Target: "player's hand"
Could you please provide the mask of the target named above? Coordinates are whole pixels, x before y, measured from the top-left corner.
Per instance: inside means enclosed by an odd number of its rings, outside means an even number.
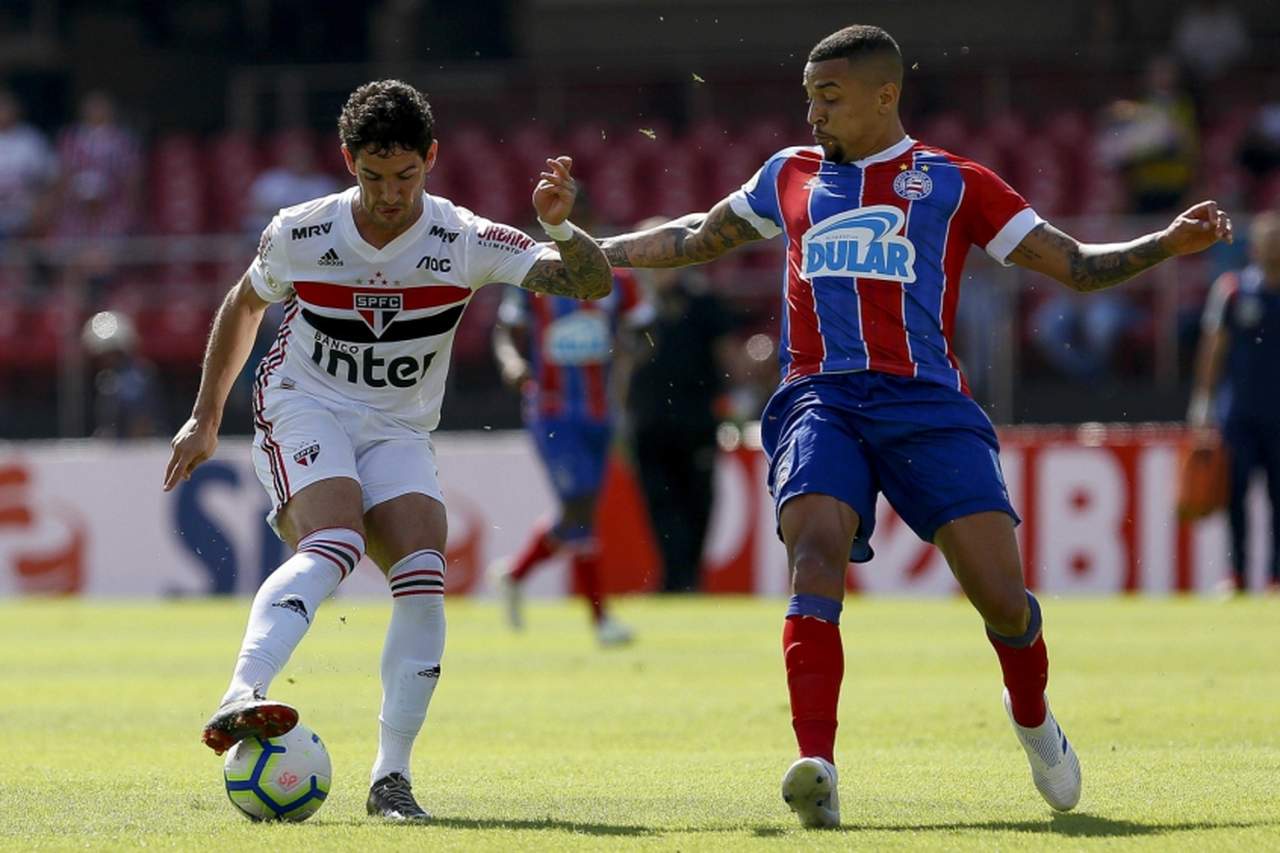
[[[1181,213],[1164,231],[1161,237],[1162,244],[1175,255],[1191,254],[1204,250],[1220,240],[1224,240],[1229,243],[1233,242],[1232,224],[1228,216],[1220,210],[1215,201],[1204,201]]]
[[[558,225],[568,218],[577,195],[577,185],[570,173],[573,161],[569,156],[562,156],[547,160],[548,171],[540,172],[540,180],[534,190],[532,198],[534,208],[539,218],[550,225]]]
[[[172,453],[166,469],[163,490],[169,492],[181,481],[189,480],[192,473],[197,466],[211,457],[216,449],[218,443],[217,428],[193,417],[182,426],[171,442]]]

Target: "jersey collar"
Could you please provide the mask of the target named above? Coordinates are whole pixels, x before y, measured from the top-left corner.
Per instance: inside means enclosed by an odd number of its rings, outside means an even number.
[[[869,165],[896,159],[911,148],[917,142],[907,134],[902,139],[887,148],[847,164],[859,168],[864,168]]]
[[[418,239],[425,232],[433,217],[433,204],[431,199],[424,191],[423,196],[423,211],[415,223],[406,230],[380,249],[374,247],[361,236],[355,224],[354,207],[359,190],[358,185],[350,188],[343,196],[343,212],[339,218],[340,227],[351,246],[356,252],[368,261],[379,261],[395,255]]]

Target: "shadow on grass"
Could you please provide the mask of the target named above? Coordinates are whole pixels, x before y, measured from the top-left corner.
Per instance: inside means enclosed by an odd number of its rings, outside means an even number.
[[[1152,823],[1115,819],[1084,813],[1074,814],[1056,814],[1046,821],[1001,821],[912,824],[870,825],[847,824],[832,832],[837,833],[872,832],[906,832],[972,830],[1022,832],[1073,837],[1096,837],[1155,836],[1180,832],[1222,829],[1240,829],[1280,827],[1280,820],[1168,822]],[[753,834],[760,837],[768,837],[781,834],[777,827],[757,827]]]
[[[473,829],[488,830],[497,829],[520,830],[546,830],[563,831],[600,836],[651,836],[662,834],[656,829],[642,826],[593,823],[550,818],[540,819],[494,819],[437,817],[427,825],[459,829]]]

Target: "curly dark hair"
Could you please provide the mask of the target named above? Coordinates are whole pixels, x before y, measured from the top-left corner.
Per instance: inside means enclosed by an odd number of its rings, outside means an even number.
[[[434,122],[430,106],[424,94],[401,80],[389,79],[366,83],[355,90],[346,102],[337,121],[341,142],[355,155],[364,152],[384,157],[396,149],[417,152],[425,157],[434,137]]]
[[[902,75],[902,56],[898,44],[886,30],[874,25],[851,25],[826,36],[814,46],[807,59],[812,63],[841,58],[854,62],[874,60],[883,65],[887,74],[901,81]]]

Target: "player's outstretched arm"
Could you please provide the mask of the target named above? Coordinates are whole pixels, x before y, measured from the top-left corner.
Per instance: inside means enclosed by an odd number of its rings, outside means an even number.
[[[765,238],[749,222],[733,212],[728,199],[723,199],[707,213],[693,213],[650,229],[607,238],[600,243],[610,263],[617,267],[668,268],[708,262],[739,246]]]
[[[549,171],[542,172],[533,194],[533,203],[541,224],[555,242],[560,256],[558,260],[549,258],[536,261],[520,284],[524,289],[581,299],[599,299],[610,294],[612,287],[612,271],[600,247],[592,237],[567,220],[577,194],[577,186],[571,175],[572,158],[562,156],[547,160]]]
[[[1221,240],[1233,241],[1230,218],[1211,200],[1193,206],[1176,217],[1166,228],[1125,243],[1083,244],[1046,222],[1033,229],[1007,258],[1018,265],[1047,275],[1080,292],[1096,291],[1118,284],[1171,257],[1199,252]]]
[[[191,416],[171,441],[172,453],[165,472],[163,489],[170,492],[180,480],[190,479],[191,471],[214,454],[226,399],[235,380],[247,360],[268,303],[256,294],[247,273],[228,293],[215,317],[205,352],[200,385]]]

